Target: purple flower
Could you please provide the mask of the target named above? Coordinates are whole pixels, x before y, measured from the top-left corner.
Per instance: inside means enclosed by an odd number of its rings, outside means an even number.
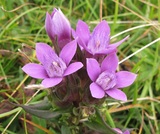
[[[36,54],[38,59],[42,64],[43,65],[32,63],[30,63],[26,65],[22,68],[23,71],[33,78],[44,79],[42,82],[42,85],[47,88],[54,86],[58,84],[62,81],[63,77],[71,74],[82,68],[83,64],[80,62],[76,62],[69,64],[75,54],[77,48],[77,44],[76,40],[73,40],[73,41],[64,46],[59,55],[59,57],[50,46],[44,43],[37,43],[36,46]]]
[[[46,15],[45,25],[46,31],[48,35],[52,41],[53,42],[55,42],[57,39],[59,47],[61,48],[67,43],[71,41],[71,33],[72,29],[71,28],[70,23],[66,17],[64,15],[60,9],[56,10],[58,9],[55,8],[51,15],[48,12]]]
[[[108,54],[116,50],[117,46],[118,46],[125,41],[128,37],[128,36],[120,41],[116,43],[112,44],[110,44],[110,28],[106,21],[103,21],[98,24],[94,29],[91,35],[89,29],[89,28],[87,24],[84,22],[80,20],[79,20],[77,24],[76,30],[76,34],[78,37],[78,44],[83,47],[86,51],[93,55],[100,54]]]
[[[118,128],[114,128],[115,131],[119,134],[130,134],[130,132],[131,131],[127,130],[123,132],[119,129]]]
[[[106,95],[107,95],[115,99],[125,101],[127,100],[126,94],[117,88],[123,88],[128,86],[132,84],[136,78],[136,74],[125,71],[116,72],[116,69],[118,65],[118,58],[115,52],[110,54],[102,61],[102,62],[100,66],[96,59],[91,58],[87,58],[87,72],[90,78],[93,82],[90,85],[90,89],[92,97],[97,98],[102,98]]]

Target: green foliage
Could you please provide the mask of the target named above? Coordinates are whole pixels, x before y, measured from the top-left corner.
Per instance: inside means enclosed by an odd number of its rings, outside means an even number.
[[[107,134],[116,134],[116,132],[109,126],[108,125],[103,118],[101,114],[97,108],[96,110],[95,117],[89,117],[92,118],[88,121],[87,121],[83,123],[91,129],[95,131],[102,132],[100,133]]]

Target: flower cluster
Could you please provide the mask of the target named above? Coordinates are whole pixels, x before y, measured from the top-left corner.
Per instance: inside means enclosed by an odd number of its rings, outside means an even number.
[[[26,65],[22,68],[25,73],[34,78],[43,79],[42,84],[44,87],[49,88],[57,85],[64,81],[65,77],[72,74],[76,72],[83,67],[87,70],[86,78],[88,74],[91,81],[89,86],[92,97],[100,99],[105,96],[109,96],[115,99],[120,100],[126,101],[127,99],[126,95],[119,88],[127,87],[133,83],[137,75],[126,71],[116,72],[118,64],[118,58],[116,54],[116,48],[123,42],[128,38],[128,36],[120,41],[114,44],[110,44],[110,28],[105,20],[101,22],[94,28],[93,33],[90,33],[89,28],[87,24],[81,20],[78,21],[75,31],[72,29],[68,20],[60,10],[54,9],[51,15],[47,12],[45,24],[46,31],[48,35],[54,44],[54,46],[58,44],[59,45],[54,48],[58,48],[57,54],[53,48],[48,45],[44,43],[36,43],[36,53],[37,59],[42,63],[40,64],[30,63]],[[83,59],[76,56],[77,48],[77,44],[79,45]],[[77,62],[76,60],[81,60],[81,62]]]
[[[110,97],[119,100],[126,101],[127,98],[124,92],[119,89],[126,87],[130,85],[134,82],[136,78],[136,74],[126,71],[121,71],[117,72],[118,61],[117,52],[117,47],[125,41],[128,37],[128,36],[118,42],[111,44],[110,41],[110,28],[105,20],[101,21],[93,30],[91,33],[87,24],[81,20],[78,21],[75,31],[71,26],[68,20],[61,11],[60,9],[54,9],[51,15],[48,13],[46,14],[45,27],[46,31],[54,46],[54,49],[50,46],[44,43],[36,43],[36,54],[37,58],[40,62],[40,64],[30,63],[24,66],[22,70],[30,76],[39,79],[43,79],[42,84],[45,88],[49,88],[58,94],[59,98],[62,102],[71,103],[77,106],[80,102],[87,103],[93,103],[98,101],[105,97]]]

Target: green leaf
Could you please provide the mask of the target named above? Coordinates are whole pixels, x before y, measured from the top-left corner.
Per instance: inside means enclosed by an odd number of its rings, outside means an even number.
[[[44,110],[52,108],[50,107],[52,106],[47,98],[45,98],[45,99],[39,102],[40,103],[32,104],[31,104],[27,106],[33,109],[40,109]]]
[[[61,129],[61,133],[64,134],[71,134],[71,132],[69,128],[70,127],[64,126],[62,126]]]
[[[46,110],[36,109],[32,107],[23,105],[17,105],[21,107],[27,112],[40,118],[51,120],[54,118],[55,118],[61,115],[63,113],[59,111]]]
[[[138,8],[137,7],[133,2],[132,0],[127,0],[126,2],[129,7],[130,5],[130,9],[135,10],[133,11],[140,13],[138,14],[144,15],[142,11]]]
[[[35,116],[32,116],[32,121],[40,126],[43,126],[41,127],[46,128],[47,124],[46,125],[46,120],[44,119],[39,118]],[[45,134],[47,133],[43,130],[39,128],[35,127],[35,132],[33,133],[40,134]]]
[[[98,108],[96,108],[96,113],[98,121],[98,122],[106,128],[114,133],[116,133],[105,121],[102,116]]]

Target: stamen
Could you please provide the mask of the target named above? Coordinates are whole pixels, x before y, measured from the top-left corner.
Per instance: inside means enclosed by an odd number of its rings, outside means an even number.
[[[96,83],[100,86],[105,90],[107,90],[113,88],[116,84],[116,80],[115,75],[116,74],[112,73],[105,71],[106,72],[102,72],[99,76],[96,81]]]
[[[54,61],[51,63],[56,66],[58,66],[58,63]]]
[[[55,60],[51,62],[47,61],[46,60],[45,68],[49,77],[61,77],[63,75],[65,68],[66,70],[66,65],[62,59],[57,57],[58,58],[54,59]]]
[[[96,43],[96,48],[99,48],[100,44],[100,43],[99,39]]]

